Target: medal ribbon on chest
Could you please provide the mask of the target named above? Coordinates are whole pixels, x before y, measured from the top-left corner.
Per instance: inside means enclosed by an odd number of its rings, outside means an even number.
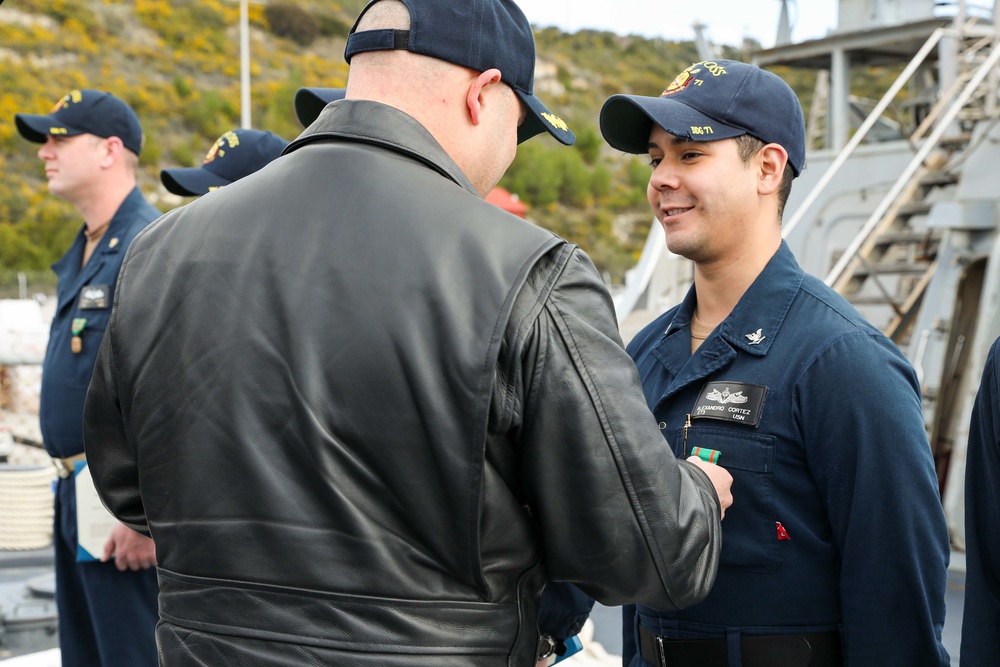
[[[72,335],[71,344],[71,349],[74,354],[78,354],[82,352],[82,339],[80,335],[85,329],[87,322],[87,318],[76,318],[72,321],[71,330]]]

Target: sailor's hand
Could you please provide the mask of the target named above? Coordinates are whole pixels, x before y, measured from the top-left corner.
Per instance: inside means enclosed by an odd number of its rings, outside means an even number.
[[[733,499],[731,487],[733,482],[731,474],[723,468],[715,464],[709,463],[696,456],[689,456],[686,461],[695,465],[708,475],[714,487],[720,502],[721,510],[721,514],[720,519],[724,518],[726,509],[732,505]]]
[[[105,545],[101,562],[107,562],[114,557],[115,565],[120,571],[147,569],[157,565],[154,541],[120,523],[112,531],[111,535]]]

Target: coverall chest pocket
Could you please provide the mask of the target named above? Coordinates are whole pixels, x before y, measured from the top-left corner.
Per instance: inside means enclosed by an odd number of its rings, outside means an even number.
[[[713,449],[721,452],[718,464],[733,475],[733,504],[727,511],[722,523],[723,539],[720,568],[752,572],[774,572],[780,564],[775,518],[773,480],[775,437],[754,432],[747,428],[729,428],[708,426],[696,419],[687,434],[685,456],[695,447]],[[682,429],[676,436],[676,442],[685,442]]]

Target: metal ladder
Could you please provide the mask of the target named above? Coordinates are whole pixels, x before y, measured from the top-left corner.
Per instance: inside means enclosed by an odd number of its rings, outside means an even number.
[[[993,114],[991,102],[984,103],[983,82],[1000,60],[1000,48],[996,47],[992,36],[985,36],[968,45],[960,57],[965,66],[950,89],[945,91],[909,139],[915,151],[913,158],[875,209],[824,280],[855,305],[884,305],[891,309],[890,319],[882,331],[899,344],[904,339],[920,307],[924,293],[937,268],[937,250],[946,233],[940,229],[929,229],[913,223],[930,212],[932,195],[937,189],[955,184],[957,179],[948,167],[971,140],[971,133],[947,134],[957,118],[966,126]],[[788,235],[904,85],[943,36],[950,34],[963,38],[959,31],[938,28],[930,37],[835,160],[785,227],[783,234]]]
[[[826,132],[830,83],[829,70],[824,69],[818,71],[809,118],[806,137],[806,149],[810,150],[819,147]]]

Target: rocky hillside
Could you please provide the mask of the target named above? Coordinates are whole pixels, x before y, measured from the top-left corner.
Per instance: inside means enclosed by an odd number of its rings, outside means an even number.
[[[216,136],[239,124],[239,70],[238,3],[234,0],[8,0],[0,6],[0,168],[5,176],[0,182],[0,290],[11,284],[14,271],[30,271],[34,280],[45,280],[47,266],[61,254],[79,225],[71,207],[47,194],[35,146],[18,137],[12,118],[16,112],[46,113],[60,97],[73,88],[90,87],[111,90],[131,104],[143,122],[148,141],[141,157],[140,186],[162,211],[186,202],[167,193],[158,182],[159,169],[172,166],[195,166]],[[605,145],[597,130],[597,114],[603,99],[614,93],[658,94],[679,70],[698,58],[693,43],[655,40],[596,31],[567,34],[553,28],[537,28],[536,93],[572,125],[580,140],[569,150],[546,137],[526,142],[502,184],[531,206],[528,217],[586,248],[609,279],[617,282],[636,259],[650,222],[644,195],[649,170],[642,159],[617,154]],[[292,97],[299,86],[341,86],[348,71],[342,57],[346,35],[364,0],[299,0],[294,4],[272,0],[266,5],[250,4],[253,125],[291,139],[301,130],[293,114]],[[813,82],[807,79],[794,81],[807,107]],[[739,58],[741,53],[729,48],[726,55]]]

